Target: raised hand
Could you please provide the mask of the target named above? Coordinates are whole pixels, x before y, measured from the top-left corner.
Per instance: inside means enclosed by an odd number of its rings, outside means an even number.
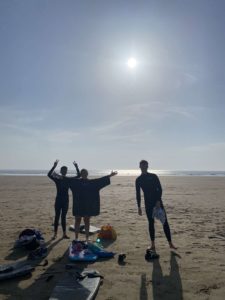
[[[111,171],[110,176],[109,174],[110,177],[113,176],[117,175],[119,173],[116,171]]]
[[[54,163],[54,169],[58,164],[59,160],[57,159]]]
[[[73,163],[76,168],[78,165],[75,160]]]

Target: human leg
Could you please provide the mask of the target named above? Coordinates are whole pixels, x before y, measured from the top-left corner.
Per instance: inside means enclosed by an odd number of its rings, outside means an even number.
[[[155,233],[154,218],[152,218],[152,209],[147,209],[149,210],[146,210],[147,219],[148,219],[149,228],[149,232],[151,243],[150,249],[155,250]]]
[[[89,232],[90,222],[90,218],[91,217],[87,216],[85,217],[84,218],[85,232],[86,237],[86,241],[88,242],[89,236]]]
[[[149,220],[149,232],[151,241],[151,245],[150,249],[155,250],[155,231],[154,220],[155,219],[151,218]]]
[[[166,217],[166,220],[163,226],[164,232],[170,247],[172,249],[176,250],[177,248],[173,245],[171,237],[170,227],[168,221]]]
[[[166,218],[165,222],[163,226],[163,229],[168,242],[170,243],[171,241],[171,234],[170,229],[167,218]]]
[[[68,202],[67,202],[62,206],[61,221],[63,233],[63,238],[68,239],[69,239],[69,238],[66,233],[66,217],[68,210]]]
[[[57,235],[58,227],[59,220],[61,211],[61,205],[60,207],[59,203],[55,202],[55,212],[54,227],[54,234],[53,239],[55,239]]]
[[[78,238],[79,233],[80,229],[81,217],[79,216],[75,216],[75,240],[79,239]]]
[[[168,242],[171,249],[176,249],[174,250],[178,249],[173,245],[171,237],[170,227],[167,219],[167,215],[166,215],[166,219],[163,225],[163,229]],[[166,213],[166,211],[163,204],[162,200],[160,200],[161,203],[160,204],[161,208],[165,211],[165,215]]]

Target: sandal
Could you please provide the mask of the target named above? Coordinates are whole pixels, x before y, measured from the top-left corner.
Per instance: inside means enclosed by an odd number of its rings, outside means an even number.
[[[159,257],[159,253],[158,255],[155,251],[148,249],[146,250],[145,259],[147,260],[151,260],[160,258]]]

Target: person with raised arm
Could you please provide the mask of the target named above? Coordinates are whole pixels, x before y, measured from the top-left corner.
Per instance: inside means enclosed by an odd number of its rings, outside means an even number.
[[[60,170],[60,174],[55,173],[54,171],[58,164],[59,160],[55,160],[53,167],[51,169],[48,173],[48,177],[55,182],[56,188],[55,209],[54,229],[54,233],[53,238],[54,239],[57,237],[58,227],[60,215],[61,215],[61,224],[63,232],[63,238],[65,239],[69,239],[69,238],[66,233],[66,216],[68,211],[69,203],[69,196],[68,192],[69,188],[69,184],[68,177],[66,176],[68,168],[66,166],[62,166]],[[76,162],[74,161],[73,163],[77,172],[77,176],[71,177],[72,178],[78,178],[80,177],[80,173],[79,168]]]
[[[78,179],[70,178],[70,187],[72,191],[73,197],[73,214],[75,218],[75,240],[78,240],[79,233],[81,220],[83,217],[85,227],[86,241],[88,243],[89,235],[90,219],[92,216],[96,216],[100,214],[100,190],[106,186],[110,184],[110,177],[117,175],[117,172],[112,171],[109,175],[100,178],[94,179],[88,179],[88,172],[86,169],[82,169],[80,173],[82,178]]]
[[[145,204],[145,208],[148,221],[149,225],[149,231],[151,242],[150,250],[155,251],[155,234],[154,219],[153,212],[155,208],[161,208],[165,211],[161,197],[162,197],[162,188],[158,176],[155,174],[148,172],[148,162],[145,160],[141,160],[139,166],[141,170],[141,174],[136,180],[136,198],[138,209],[138,213],[141,217],[142,213],[141,204],[141,190],[143,191]],[[170,229],[167,218],[165,212],[165,216],[163,222],[163,226],[164,232],[168,242],[171,249],[177,249],[172,242]]]

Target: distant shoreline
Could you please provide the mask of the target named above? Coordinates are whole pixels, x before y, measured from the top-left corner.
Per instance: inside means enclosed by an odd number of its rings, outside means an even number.
[[[204,176],[210,177],[208,176],[217,177],[225,177],[225,171],[196,171],[188,170],[190,171],[184,170],[176,170],[172,171],[168,170],[151,170],[149,171],[155,173],[159,176]],[[0,176],[47,176],[48,170],[0,170]],[[136,176],[140,175],[140,170],[118,170],[118,176]],[[110,173],[110,170],[89,170],[90,176],[102,176],[106,175]],[[68,172],[68,176],[72,176],[76,173],[75,172],[74,170],[69,170]]]

